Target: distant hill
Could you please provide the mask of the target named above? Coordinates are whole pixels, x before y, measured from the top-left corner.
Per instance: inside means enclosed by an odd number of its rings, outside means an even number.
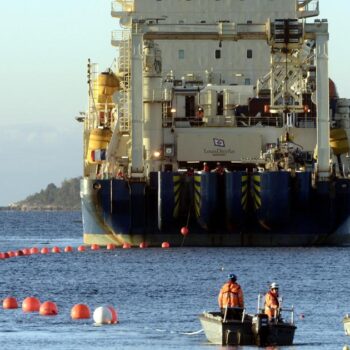
[[[16,210],[81,210],[80,197],[80,177],[63,180],[61,187],[57,187],[55,184],[51,183],[48,185],[46,189],[34,194],[29,196],[25,199],[10,205],[10,208]]]

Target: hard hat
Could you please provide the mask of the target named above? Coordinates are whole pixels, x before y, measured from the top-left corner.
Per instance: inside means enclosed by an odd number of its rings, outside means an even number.
[[[273,282],[272,284],[271,282],[270,289],[279,289],[279,287],[277,283],[276,282]]]
[[[204,161],[203,165],[207,165],[206,161],[205,163]]]
[[[228,278],[234,281],[238,280],[237,279],[237,276],[234,274],[232,273],[228,275]]]

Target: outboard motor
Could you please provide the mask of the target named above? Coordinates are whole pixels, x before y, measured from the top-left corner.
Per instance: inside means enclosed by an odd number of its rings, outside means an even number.
[[[257,346],[262,346],[267,343],[268,331],[268,316],[265,314],[258,314],[253,317],[252,322],[252,331],[254,335],[255,339],[255,342]]]

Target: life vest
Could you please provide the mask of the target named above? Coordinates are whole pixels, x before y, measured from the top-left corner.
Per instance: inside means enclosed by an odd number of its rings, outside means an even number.
[[[232,307],[239,307],[243,308],[244,306],[244,301],[243,292],[239,284],[231,282],[227,282],[221,289],[218,298],[219,307],[221,308]]]
[[[225,172],[225,168],[220,164],[218,164],[214,171],[220,175],[223,175]]]
[[[202,119],[204,116],[204,112],[201,108],[201,110],[197,110],[196,114],[196,118],[202,120]]]
[[[265,314],[268,315],[269,319],[274,318],[275,318],[278,316],[278,312],[279,306],[278,296],[274,294],[269,291],[265,296]]]

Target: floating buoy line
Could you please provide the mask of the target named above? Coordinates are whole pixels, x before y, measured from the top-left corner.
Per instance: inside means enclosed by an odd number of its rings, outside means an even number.
[[[3,299],[2,306],[4,310],[12,310],[22,308],[23,313],[37,313],[42,316],[56,316],[59,312],[58,308],[55,302],[51,301],[46,301],[42,303],[37,297],[31,296],[25,298],[20,304],[14,296],[9,296]],[[33,255],[40,255],[57,254],[73,252],[74,248],[69,245],[62,249],[58,246],[37,248],[39,247],[25,248],[4,252],[0,252],[0,260],[3,260],[15,257],[21,257]],[[93,314],[94,325],[117,324],[118,322],[118,315],[116,309],[110,305],[105,306],[100,306],[95,309]],[[89,306],[85,304],[76,304],[71,309],[70,316],[72,320],[84,320],[91,318],[91,312]],[[77,252],[83,252],[88,251],[89,247],[84,245],[79,245],[76,249]],[[106,251],[114,250],[118,247],[114,244],[111,243],[106,246]],[[92,251],[97,251],[102,248],[97,244],[91,244],[90,249]],[[144,249],[148,248],[148,242],[142,242],[138,245],[140,249]],[[161,248],[166,249],[170,248],[170,242],[162,242]],[[132,247],[130,243],[125,242],[121,248],[124,249],[131,249]]]
[[[46,301],[41,303],[39,299],[33,296],[26,297],[20,304],[16,298],[12,296],[9,296],[3,299],[2,306],[4,310],[12,310],[17,309],[21,306],[23,313],[37,313],[42,316],[56,316],[59,312],[58,308],[55,302],[51,301]],[[89,247],[84,245],[80,245],[75,249],[69,245],[62,249],[58,246],[37,248],[39,247],[25,248],[4,252],[0,252],[0,260],[3,260],[15,257],[23,257],[33,255],[40,255],[59,254],[73,252],[75,250],[78,252],[85,252],[90,248],[91,251],[97,251],[102,248],[97,244],[93,244]],[[95,309],[93,314],[94,325],[117,324],[118,322],[118,315],[116,310],[113,306],[109,305],[107,306],[100,306]],[[70,316],[72,320],[84,320],[92,318],[89,306],[85,304],[76,304],[71,309]],[[105,249],[109,251],[117,249],[116,244],[108,243]],[[170,249],[170,243],[165,241],[159,246],[163,249]],[[180,232],[184,237],[189,234],[188,227],[183,227]],[[144,249],[148,248],[148,242],[141,242],[139,245],[139,249]],[[121,248],[124,249],[131,249],[132,247],[130,243],[125,242]]]
[[[37,247],[18,249],[20,250],[13,250],[5,252],[0,252],[0,260],[15,257],[34,255],[40,254],[44,255],[52,253],[55,254],[64,252],[66,253],[75,251],[72,246],[68,245],[62,249],[58,246],[54,246],[51,248],[47,247],[43,247],[40,249]],[[79,252],[84,252],[88,250],[88,247],[84,245],[80,245],[75,249]],[[105,247],[108,251],[117,249],[115,244],[110,243]],[[97,251],[101,249],[100,245],[96,244],[92,244],[90,247],[90,250]],[[148,242],[142,242],[138,245],[140,249],[144,249],[148,248]],[[170,248],[170,243],[166,241],[160,245],[161,248],[166,249]],[[132,248],[132,244],[125,242],[121,248],[124,249],[128,249]],[[189,231],[187,227],[183,227],[181,230],[183,236],[187,236]]]
[[[54,316],[58,315],[58,308],[55,302],[51,301],[46,301],[41,303],[39,299],[33,296],[29,296],[24,299],[21,304],[22,311],[25,313],[37,313],[42,316]],[[100,306],[96,308],[93,314],[93,318],[96,325],[113,324],[118,324],[118,315],[116,310],[113,306],[109,305],[107,306]],[[70,315],[72,320],[91,319],[91,314],[89,306],[85,304],[75,304],[71,309]],[[4,299],[2,303],[3,309],[8,310],[18,309],[20,306],[20,304],[15,297],[9,296]]]

